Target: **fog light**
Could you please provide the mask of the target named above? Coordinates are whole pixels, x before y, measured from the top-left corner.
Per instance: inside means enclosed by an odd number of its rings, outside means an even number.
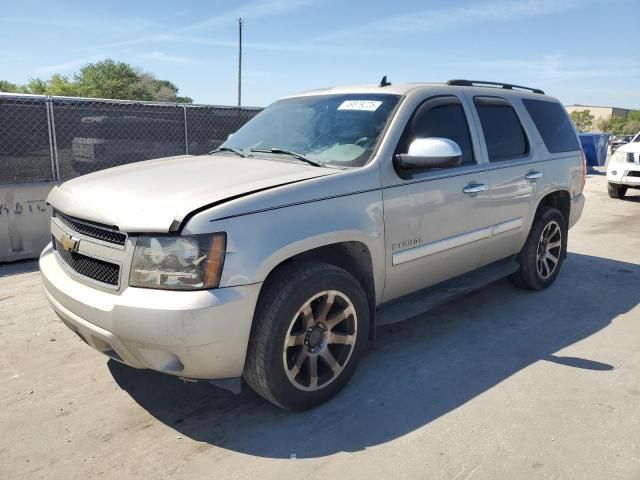
[[[613,174],[611,175],[615,175],[613,176],[617,175],[617,171],[613,170],[611,173]]]

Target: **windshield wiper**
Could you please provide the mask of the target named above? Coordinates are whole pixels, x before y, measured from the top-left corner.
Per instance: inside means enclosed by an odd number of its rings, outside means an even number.
[[[209,155],[221,152],[231,152],[239,156],[244,158],[248,157],[248,155],[238,149],[230,147],[220,147],[216,149],[209,152],[208,151],[208,155]]]
[[[303,161],[313,166],[318,167],[322,167],[321,164],[310,159],[301,154],[287,149],[280,148],[274,147],[276,148],[262,149],[250,149],[250,152],[266,153],[281,154],[286,154],[294,157],[299,160]]]

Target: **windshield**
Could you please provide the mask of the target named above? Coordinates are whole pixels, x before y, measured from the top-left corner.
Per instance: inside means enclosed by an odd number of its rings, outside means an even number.
[[[229,138],[220,148],[234,148],[244,153],[258,156],[262,155],[252,150],[274,150],[294,152],[322,165],[342,167],[358,167],[364,165],[370,158],[381,134],[390,118],[390,114],[399,101],[400,96],[385,94],[347,94],[345,95],[322,95],[291,98],[278,101],[268,107]]]

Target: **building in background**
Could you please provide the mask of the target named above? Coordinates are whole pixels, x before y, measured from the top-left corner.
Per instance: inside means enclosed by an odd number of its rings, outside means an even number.
[[[600,119],[604,119],[609,120],[613,118],[621,118],[626,120],[630,111],[629,109],[613,107],[601,106],[579,105],[569,105],[565,107],[569,114],[576,112],[588,110],[594,118],[591,131],[596,132],[600,132],[597,126]]]

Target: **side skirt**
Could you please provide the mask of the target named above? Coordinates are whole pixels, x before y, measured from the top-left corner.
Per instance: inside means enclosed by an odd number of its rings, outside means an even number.
[[[498,261],[474,271],[446,281],[439,284],[401,297],[380,305],[376,312],[376,326],[392,324],[409,319],[450,301],[455,298],[462,296],[512,274],[518,270],[519,265],[513,256],[507,259]]]

